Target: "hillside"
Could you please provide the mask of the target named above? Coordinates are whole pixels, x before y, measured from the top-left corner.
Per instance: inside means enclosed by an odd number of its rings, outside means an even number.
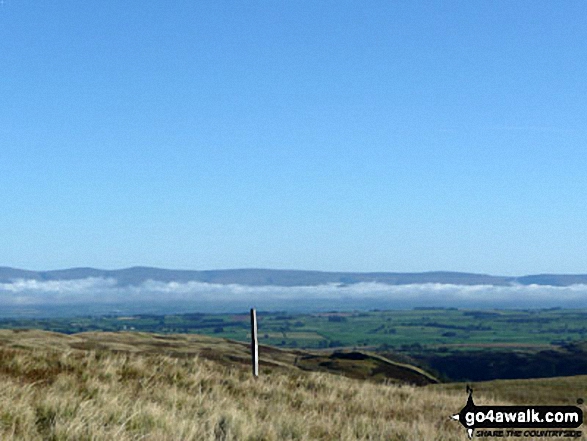
[[[237,366],[246,370],[250,365],[250,346],[243,342],[192,334],[161,335],[141,332],[87,332],[70,335],[36,330],[0,330],[0,348],[47,349],[64,352],[71,351],[105,351],[138,355],[163,355],[178,358],[196,357],[209,360],[229,368]],[[321,352],[315,351],[279,349],[271,346],[261,345],[259,351],[261,373],[269,373],[276,370],[287,371],[320,371],[354,378],[381,382],[404,383],[418,385],[424,385],[438,382],[434,377],[418,368],[407,364],[398,363],[377,355],[356,351]]]
[[[0,439],[7,440],[175,440],[396,440],[412,441],[443,440],[454,441],[466,439],[464,429],[448,417],[463,407],[466,395],[461,385],[455,390],[447,390],[445,385],[415,386],[377,383],[316,372],[304,371],[290,365],[292,353],[276,351],[266,358],[259,379],[252,379],[248,365],[240,362],[238,345],[225,340],[187,336],[183,341],[177,336],[140,335],[91,333],[70,336],[40,331],[1,331],[0,339]],[[499,396],[479,389],[475,399],[482,404],[509,404]]]
[[[483,395],[492,399],[509,402],[519,405],[577,405],[577,400],[584,400],[587,393],[587,375],[534,379],[508,380],[497,380],[481,382],[457,383],[446,383],[430,386],[441,390],[458,392],[465,390],[467,384],[474,389],[476,395]],[[583,410],[587,408],[583,403]]]

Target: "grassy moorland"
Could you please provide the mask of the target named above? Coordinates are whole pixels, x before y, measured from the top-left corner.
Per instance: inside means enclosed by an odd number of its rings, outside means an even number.
[[[482,382],[472,382],[467,384],[475,390],[475,396],[479,395],[500,401],[505,401],[521,405],[577,405],[578,400],[586,401],[587,393],[587,374],[577,376],[534,379],[510,380],[498,380]],[[466,383],[445,383],[432,386],[438,389],[458,392],[466,389]],[[483,401],[475,399],[476,404],[481,405]]]
[[[38,331],[1,331],[0,339],[0,440],[313,440],[465,440],[464,429],[448,417],[463,407],[466,396],[461,385],[452,391],[449,386],[433,384],[423,387],[387,382],[366,381],[328,373],[301,369],[296,364],[305,353],[263,349],[261,376],[253,380],[246,358],[246,346],[237,342],[198,336],[166,336],[124,333],[98,333],[67,335]],[[498,387],[483,388],[476,385],[476,401],[483,404],[516,402],[515,396],[505,401]],[[569,379],[562,397],[575,396],[580,384],[586,385],[586,378]],[[372,359],[354,357],[353,364],[374,363]],[[538,390],[532,382],[519,385],[527,391]]]

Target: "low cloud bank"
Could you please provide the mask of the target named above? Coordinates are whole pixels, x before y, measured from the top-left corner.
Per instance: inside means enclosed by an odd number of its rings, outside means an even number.
[[[57,281],[17,280],[7,283],[0,283],[0,305],[14,307],[36,306],[40,305],[69,306],[85,304],[119,304],[136,305],[180,303],[193,305],[192,310],[202,309],[206,311],[231,309],[231,304],[236,310],[250,305],[260,308],[285,310],[403,308],[428,306],[441,307],[467,307],[490,308],[525,307],[535,308],[556,307],[587,308],[587,285],[583,284],[562,287],[535,285],[496,286],[488,285],[462,285],[433,283],[405,285],[388,285],[374,282],[345,285],[333,284],[301,287],[226,285],[197,282],[162,282],[150,280],[136,286],[119,286],[114,278],[87,278],[83,279]]]

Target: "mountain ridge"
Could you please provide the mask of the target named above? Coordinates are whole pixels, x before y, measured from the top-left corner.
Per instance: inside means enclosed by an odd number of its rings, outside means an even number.
[[[335,284],[348,285],[372,282],[393,285],[402,285],[432,283],[463,285],[482,285],[505,286],[517,285],[568,286],[578,284],[587,284],[587,274],[539,274],[519,276],[497,276],[485,274],[445,271],[415,272],[334,272],[302,270],[252,268],[209,270],[179,270],[142,266],[108,270],[86,267],[82,267],[43,271],[35,271],[9,267],[0,267],[0,283],[8,283],[20,279],[47,281],[84,279],[90,277],[115,279],[120,286],[139,285],[148,280],[164,282],[199,282],[225,285],[234,284],[253,286],[314,286],[326,284]]]

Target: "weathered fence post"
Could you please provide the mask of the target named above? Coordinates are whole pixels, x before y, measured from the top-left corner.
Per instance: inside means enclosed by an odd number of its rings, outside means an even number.
[[[258,378],[258,349],[257,326],[257,322],[256,311],[253,307],[250,312],[251,316],[251,344],[252,364],[253,376]]]

